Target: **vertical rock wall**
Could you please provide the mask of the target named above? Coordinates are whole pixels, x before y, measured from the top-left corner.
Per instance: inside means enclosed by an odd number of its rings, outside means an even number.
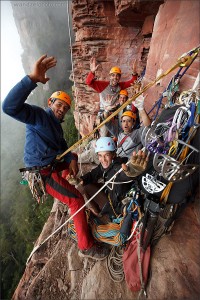
[[[142,1],[134,1],[138,3],[141,2],[139,6],[134,11],[134,6],[130,10],[131,1],[123,1],[123,5],[113,1],[82,1],[73,1],[72,9],[73,23],[75,34],[75,42],[73,46],[74,76],[76,89],[75,108],[75,118],[77,127],[82,135],[89,133],[92,129],[94,120],[99,109],[99,96],[90,88],[85,85],[85,79],[89,71],[89,61],[92,56],[95,56],[101,65],[96,75],[99,80],[108,80],[108,76],[110,68],[115,65],[119,66],[122,70],[122,76],[121,80],[127,80],[131,78],[133,60],[138,59],[138,67],[140,72],[143,69],[146,62],[153,25],[154,15],[158,9],[160,2],[158,1],[149,15],[143,10],[148,4],[142,5]],[[129,15],[124,27],[122,24],[127,12]],[[144,22],[148,17],[148,23],[142,31]]]
[[[113,65],[118,65],[122,70],[122,80],[126,80],[130,78],[132,69],[131,67],[135,57],[138,61],[138,71],[140,72],[146,65],[146,74],[143,81],[144,85],[156,78],[157,74],[170,68],[177,60],[180,55],[194,47],[198,46],[199,42],[199,1],[194,0],[188,1],[153,1],[130,0],[122,1],[117,0],[113,1],[79,1],[74,0],[72,5],[73,25],[75,33],[75,42],[73,46],[74,70],[74,76],[76,88],[75,114],[76,126],[79,128],[81,135],[88,134],[92,129],[94,120],[99,108],[99,96],[90,88],[85,85],[85,80],[86,76],[89,71],[89,61],[92,55],[96,57],[101,66],[97,74],[98,79],[103,80],[108,79],[108,72]],[[164,79],[155,87],[151,88],[148,92],[148,97],[146,101],[147,111],[157,99],[168,83],[175,71]],[[196,60],[182,80],[181,85],[185,88],[191,88],[198,73],[198,63]]]
[[[89,68],[89,60],[92,55],[96,55],[103,68],[98,73],[99,78],[103,79],[107,78],[108,71],[112,64],[117,64],[123,69],[123,79],[128,78],[131,71],[130,61],[135,57],[139,58],[141,66],[146,62],[149,45],[150,49],[148,56],[145,83],[149,82],[155,78],[159,69],[164,71],[174,64],[179,56],[199,44],[199,1],[167,1],[160,6],[153,28],[154,16],[150,10],[149,15],[144,15],[145,7],[143,7],[143,21],[139,24],[138,19],[135,26],[130,16],[131,12],[135,14],[141,10],[141,3],[145,5],[146,1],[102,1],[88,0],[77,1],[73,0],[73,22],[76,33],[76,40],[73,47],[74,61],[74,70],[77,90],[76,111],[75,116],[78,123],[78,109],[81,114],[81,135],[91,130],[93,120],[98,109],[98,95],[85,86],[84,80]],[[26,299],[56,299],[60,300],[73,299],[138,299],[138,294],[129,291],[125,282],[117,284],[113,282],[105,271],[105,261],[101,263],[80,260],[77,254],[77,249],[66,235],[66,228],[61,232],[52,238],[36,252],[27,266],[24,274],[13,296],[13,300]],[[171,236],[165,236],[160,242],[152,255],[151,264],[151,274],[147,292],[149,299],[199,299],[199,238],[198,234],[200,226],[199,203],[196,201],[187,208],[176,222]],[[66,219],[66,211],[55,206],[39,239],[41,241]],[[191,88],[199,69],[198,61],[195,61],[181,82],[181,89]],[[150,106],[168,83],[171,76],[171,74],[154,87],[148,90],[148,100],[146,106]],[[126,21],[126,26],[122,26],[125,18],[125,11],[129,14]],[[153,34],[150,44],[152,28]]]
[[[150,49],[147,62],[146,75],[145,73],[144,84],[148,83],[157,77],[158,74],[167,70],[176,63],[178,58],[184,53],[199,45],[200,41],[200,29],[199,18],[200,2],[195,0],[187,1],[171,1],[169,0],[162,4],[156,17],[154,25],[153,33],[150,45]],[[180,81],[180,91],[192,88],[193,85],[199,71],[199,56],[191,66]],[[153,102],[159,98],[160,93],[164,91],[165,88],[168,84],[172,76],[179,70],[177,69],[161,80],[160,83],[148,90],[148,102],[146,106],[149,109]]]

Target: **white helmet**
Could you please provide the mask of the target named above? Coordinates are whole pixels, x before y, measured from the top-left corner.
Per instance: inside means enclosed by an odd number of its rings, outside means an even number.
[[[115,143],[112,138],[108,137],[100,137],[97,141],[95,147],[95,153],[97,153],[103,151],[108,151],[112,152],[116,150]]]

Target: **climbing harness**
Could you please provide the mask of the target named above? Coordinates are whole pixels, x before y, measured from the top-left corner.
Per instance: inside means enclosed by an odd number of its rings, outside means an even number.
[[[101,191],[105,188],[107,184],[113,180],[123,169],[121,167],[102,187],[89,199],[85,202],[85,204],[81,207],[72,215],[60,226],[46,238],[33,249],[28,258],[26,264],[29,262],[33,254],[45,243],[56,233],[59,231],[71,220],[85,207],[86,207],[89,202]],[[127,166],[129,162],[127,162],[126,164]]]

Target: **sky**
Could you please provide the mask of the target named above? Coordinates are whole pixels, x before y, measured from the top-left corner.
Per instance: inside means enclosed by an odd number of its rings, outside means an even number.
[[[1,1],[1,100],[3,100],[10,90],[25,74],[22,66],[21,59],[21,55],[23,51],[20,43],[20,39],[15,24],[12,12],[12,8],[10,2],[11,1]]]

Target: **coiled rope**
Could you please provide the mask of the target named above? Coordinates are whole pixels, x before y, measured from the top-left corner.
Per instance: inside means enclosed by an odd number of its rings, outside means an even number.
[[[122,282],[124,279],[123,263],[122,259],[123,255],[123,249],[120,247],[113,246],[108,257],[107,258],[107,262],[106,267],[107,265],[107,270],[111,279],[115,282]]]

